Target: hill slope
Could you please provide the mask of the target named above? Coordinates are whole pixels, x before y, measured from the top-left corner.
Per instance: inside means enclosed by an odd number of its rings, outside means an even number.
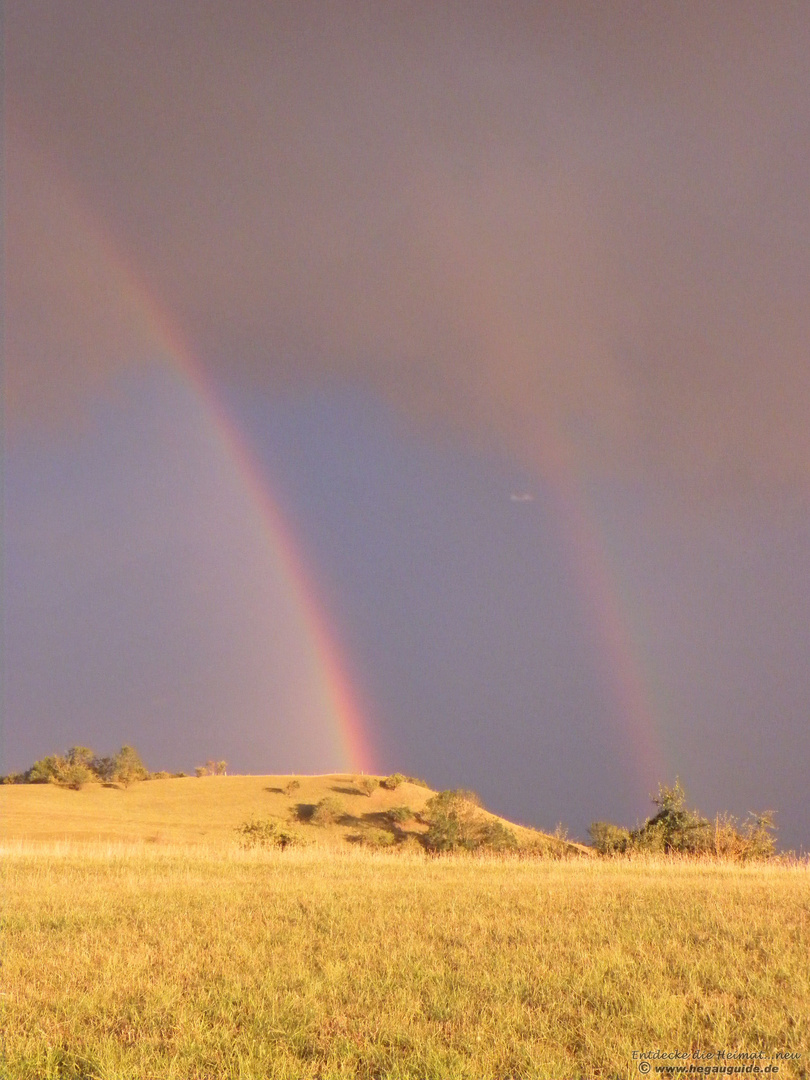
[[[292,827],[315,844],[337,847],[396,834],[401,840],[425,830],[415,818],[394,827],[385,814],[394,807],[408,806],[417,816],[435,792],[424,786],[405,781],[393,791],[378,786],[368,797],[359,786],[364,778],[352,773],[315,776],[216,776],[157,779],[132,784],[126,788],[91,783],[78,792],[50,784],[0,786],[0,835],[5,840],[57,840],[139,842],[174,844],[234,845],[238,826],[252,819],[273,820]],[[522,848],[538,848],[550,854],[591,850],[505,821],[515,832]],[[322,826],[308,822],[316,806],[325,798],[338,799],[342,809],[336,823]],[[299,785],[293,792],[288,788],[292,781]]]

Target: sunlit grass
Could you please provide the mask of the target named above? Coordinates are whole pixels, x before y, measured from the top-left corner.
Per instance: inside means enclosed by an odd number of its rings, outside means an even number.
[[[810,875],[806,867],[637,862],[445,859],[314,848],[278,853],[181,844],[35,843],[7,842],[4,853],[4,946],[0,1005],[6,1073],[17,1080],[64,1075],[113,1079],[383,1077],[441,1078],[639,1076],[632,1052],[653,1049],[804,1053],[778,1075],[807,1077],[810,984]]]

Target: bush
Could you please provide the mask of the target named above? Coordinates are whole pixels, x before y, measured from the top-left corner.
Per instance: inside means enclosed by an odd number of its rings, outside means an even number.
[[[125,786],[134,780],[149,778],[149,774],[136,750],[130,746],[125,746],[113,757],[98,757],[90,747],[73,746],[65,756],[54,754],[38,760],[24,773],[2,778],[3,783],[54,783],[79,790],[87,782],[106,782],[121,781]]]
[[[73,747],[66,756],[52,755],[35,762],[25,775],[25,783],[52,783],[79,791],[86,783],[100,779],[94,769],[96,758],[94,751],[85,747]]]
[[[603,855],[624,853],[628,848],[631,842],[631,835],[629,830],[607,822],[598,821],[591,824],[588,830],[594,846],[598,853]]]
[[[226,775],[228,762],[224,760],[216,761],[212,759],[208,759],[205,765],[195,767],[195,775],[198,777],[212,775]]]
[[[269,819],[259,820],[254,819],[238,826],[236,831],[240,834],[242,846],[246,848],[261,847],[274,847],[283,850],[288,847],[303,846],[306,842],[301,835]]]
[[[385,812],[386,819],[393,825],[398,826],[408,821],[412,820],[416,817],[415,813],[409,806],[402,806],[392,807]]]
[[[390,832],[383,829],[369,828],[359,835],[357,839],[360,844],[373,850],[386,850],[396,846],[397,842],[397,838]]]
[[[292,779],[285,785],[284,790],[285,794],[289,797],[292,797],[301,787],[300,781],[296,779]]]
[[[477,849],[495,853],[504,853],[517,850],[519,846],[516,834],[499,820],[489,820],[482,824],[479,834],[479,841]]]
[[[343,802],[339,799],[333,796],[327,796],[317,804],[312,814],[310,819],[312,823],[321,826],[327,826],[337,823],[345,814],[345,808]]]
[[[639,852],[694,856],[711,855],[742,861],[771,858],[775,851],[773,814],[769,812],[751,815],[741,827],[732,816],[720,816],[712,823],[693,810],[686,809],[686,795],[678,779],[671,788],[661,784],[657,795],[652,801],[659,811],[639,828],[631,831],[606,822],[595,822],[588,829],[597,852],[604,855]]]
[[[406,779],[401,773],[395,773],[383,779],[380,783],[383,788],[387,790],[396,790]]]
[[[362,776],[358,783],[358,786],[361,792],[369,797],[373,794],[376,789],[380,786],[380,782],[376,777],[368,776]]]
[[[64,758],[58,755],[51,755],[35,762],[26,773],[27,783],[57,783],[60,775],[66,766],[66,762]]]
[[[500,822],[485,818],[482,813],[478,797],[475,793],[461,789],[442,791],[428,800],[421,816],[429,826],[423,841],[428,850],[435,853],[445,853],[457,851],[500,851],[517,848],[517,837]]]
[[[729,815],[717,816],[714,827],[714,851],[717,856],[743,862],[770,859],[775,853],[774,823],[772,812],[750,813],[747,819],[741,826],[736,819]]]
[[[68,763],[63,769],[57,782],[62,786],[68,787],[74,790],[80,790],[86,783],[97,780],[97,778],[90,768],[86,765],[79,763],[74,764]]]

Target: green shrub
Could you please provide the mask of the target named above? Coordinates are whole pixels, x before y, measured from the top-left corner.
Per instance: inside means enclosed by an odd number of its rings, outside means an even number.
[[[588,830],[594,846],[598,853],[603,855],[624,853],[628,848],[631,842],[631,835],[629,830],[608,822],[597,821],[591,824]]]
[[[358,786],[361,792],[367,796],[370,797],[380,785],[380,781],[376,777],[368,776],[362,776],[358,782]]]
[[[292,779],[285,785],[284,790],[285,794],[289,797],[293,796],[301,787],[300,781],[296,779]]]
[[[113,757],[98,757],[91,748],[83,746],[72,746],[65,756],[54,754],[38,760],[24,773],[2,778],[2,782],[27,783],[53,783],[78,789],[86,783],[99,781],[109,783],[117,781],[127,785],[135,780],[148,778],[149,774],[136,750],[130,746],[125,746]]]
[[[61,772],[57,782],[62,786],[68,787],[74,790],[79,790],[88,782],[96,781],[97,777],[87,765],[79,763],[74,764],[68,763]]]
[[[397,842],[397,838],[390,832],[383,829],[369,828],[359,835],[359,841],[363,846],[376,850],[381,850],[390,849],[396,846]]]
[[[515,852],[519,846],[516,834],[499,820],[488,820],[481,825],[479,833],[478,844],[476,850],[497,853]]]
[[[51,755],[37,761],[30,767],[26,774],[27,782],[32,784],[43,783],[56,782],[60,771],[65,765],[64,759],[56,755]]]
[[[652,801],[659,811],[639,828],[631,831],[606,822],[594,822],[589,830],[594,846],[599,854],[607,855],[638,852],[695,856],[710,855],[741,861],[771,858],[775,852],[773,813],[751,814],[742,826],[731,815],[718,816],[714,823],[704,818],[696,811],[687,809],[684,789],[677,778],[673,788],[660,784],[657,796]]]
[[[301,835],[269,819],[261,820],[254,819],[237,827],[237,831],[240,835],[242,846],[246,848],[259,847],[274,847],[283,850],[289,847],[305,845],[306,841]]]
[[[402,806],[392,807],[385,812],[386,819],[393,825],[398,826],[408,821],[412,820],[416,817],[415,813],[409,806]]]
[[[312,823],[321,826],[327,826],[337,823],[345,814],[345,808],[343,802],[338,798],[334,796],[327,796],[317,804],[312,814],[310,819]]]
[[[401,773],[395,773],[383,779],[380,783],[383,788],[387,790],[396,790],[406,779]]]
[[[25,775],[27,783],[52,783],[77,790],[81,789],[86,783],[96,781],[98,777],[91,765],[96,761],[94,751],[81,747],[73,747],[66,757],[52,755],[35,762]]]
[[[480,846],[482,823],[478,798],[473,793],[463,790],[446,790],[432,797],[426,804],[421,816],[428,825],[428,830],[423,839],[426,847],[434,853],[443,853],[456,851],[472,851]]]
[[[750,813],[747,819],[741,826],[733,816],[728,815],[718,816],[714,825],[714,853],[719,857],[742,862],[770,859],[775,853],[775,828],[772,812]]]
[[[417,777],[411,776],[405,776],[405,781],[416,786],[428,789],[430,789],[430,784],[423,779]]]
[[[85,766],[89,770],[93,770],[97,757],[95,751],[88,747],[80,746],[72,746],[68,752],[67,758],[68,764]]]

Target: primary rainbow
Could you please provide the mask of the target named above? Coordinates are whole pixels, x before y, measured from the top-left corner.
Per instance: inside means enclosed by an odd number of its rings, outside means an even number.
[[[376,762],[365,719],[343,657],[296,540],[273,499],[262,471],[240,432],[217,396],[201,365],[196,361],[181,332],[105,238],[96,232],[94,239],[110,272],[114,274],[117,287],[156,350],[191,394],[204,415],[206,424],[221,453],[229,459],[260,519],[262,532],[295,603],[317,674],[319,696],[324,705],[340,761],[335,762],[336,770],[375,772]]]

